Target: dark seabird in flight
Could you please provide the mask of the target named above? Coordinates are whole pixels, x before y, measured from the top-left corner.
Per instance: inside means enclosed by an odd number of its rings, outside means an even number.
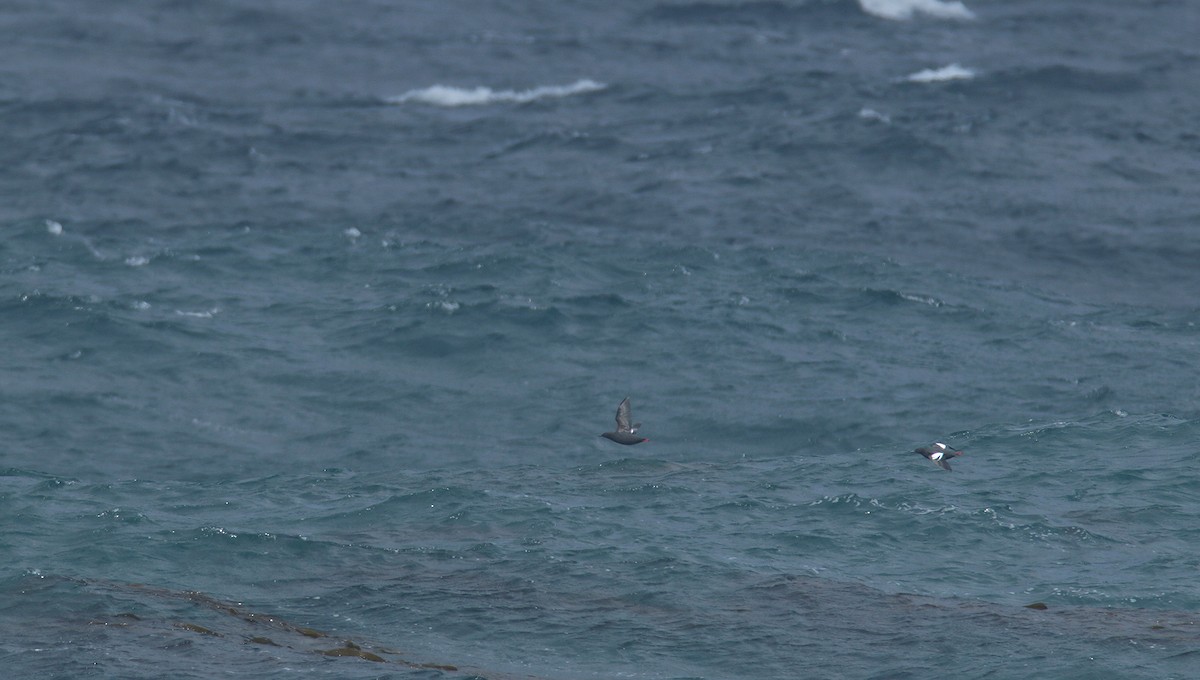
[[[616,414],[616,431],[603,433],[601,436],[623,445],[632,445],[647,441],[649,439],[636,436],[637,431],[641,427],[641,423],[630,425],[632,419],[630,402],[628,396],[619,404]]]
[[[927,448],[923,447],[915,449],[914,452],[919,453],[945,470],[951,471],[948,459],[962,455],[964,451],[951,449],[942,443],[938,442]]]

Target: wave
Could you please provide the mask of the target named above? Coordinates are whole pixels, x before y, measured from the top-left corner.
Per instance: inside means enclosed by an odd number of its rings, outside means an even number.
[[[864,11],[871,15],[890,20],[908,20],[917,14],[925,14],[935,18],[948,19],[973,19],[975,14],[961,2],[957,1],[933,0],[859,0],[859,4]]]
[[[545,98],[554,98],[604,90],[608,85],[588,79],[583,79],[569,85],[557,86],[542,86],[522,91],[510,90],[493,90],[487,87],[462,88],[437,84],[427,88],[409,91],[399,95],[386,98],[386,103],[397,104],[416,102],[438,106],[451,107],[494,104],[495,103],[526,103]]]
[[[678,23],[700,23],[718,25],[778,25],[782,22],[794,21],[801,17],[801,13],[810,14],[814,8],[818,11],[828,8],[823,4],[810,7],[809,3],[798,5],[770,0],[734,3],[726,2],[672,2],[658,3],[643,16],[651,20]]]
[[[963,67],[956,63],[954,63],[938,69],[926,69],[909,75],[905,79],[910,82],[923,83],[939,82],[951,80],[971,79],[975,77],[976,72],[970,69]]]
[[[1005,87],[1016,85],[1026,86],[1033,85],[1060,91],[1070,91],[1108,93],[1124,93],[1138,91],[1144,87],[1144,83],[1137,73],[1127,72],[1100,71],[1061,64],[1054,64],[1033,68],[1021,68],[994,73],[990,79]]]
[[[890,124],[891,122],[890,116],[867,107],[863,107],[858,114],[859,118],[865,120],[877,121],[884,124]]]

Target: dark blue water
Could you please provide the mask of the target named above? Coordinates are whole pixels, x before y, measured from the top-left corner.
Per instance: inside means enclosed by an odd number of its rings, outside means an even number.
[[[309,677],[364,678],[1193,678],[1200,674],[1200,388],[1194,368],[1200,337],[1199,5],[1191,2],[868,1],[453,3],[52,0],[9,3],[0,25],[0,667],[12,678]],[[626,448],[601,438],[625,395],[650,442]],[[948,473],[911,452],[936,440],[966,450]]]

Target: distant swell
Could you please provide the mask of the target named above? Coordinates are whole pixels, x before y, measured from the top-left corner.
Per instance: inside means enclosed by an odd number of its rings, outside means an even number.
[[[909,20],[916,14],[925,14],[935,18],[952,19],[972,19],[975,15],[961,2],[955,1],[949,2],[942,0],[859,0],[859,4],[865,12],[878,17],[893,20]]]
[[[566,86],[543,86],[521,91],[511,90],[493,90],[487,87],[463,88],[441,85],[436,85],[422,89],[409,91],[403,94],[386,98],[386,102],[394,104],[413,102],[449,107],[480,105],[499,103],[526,103],[545,98],[554,98],[597,91],[605,89],[606,85],[589,79],[585,79]]]
[[[1106,93],[1125,93],[1137,91],[1144,87],[1144,83],[1135,73],[1104,71],[1055,64],[1032,68],[1014,69],[997,74],[999,80],[1005,84],[1009,82],[1024,85],[1034,85],[1058,91],[1073,90],[1071,91]]]

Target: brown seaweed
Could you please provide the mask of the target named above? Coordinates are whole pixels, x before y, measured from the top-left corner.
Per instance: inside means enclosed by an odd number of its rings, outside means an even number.
[[[333,657],[356,657],[375,662],[387,662],[384,658],[371,652],[363,650],[357,645],[351,642],[347,641],[343,647],[326,650],[317,650],[322,654]]]
[[[223,635],[208,628],[195,624],[184,622],[180,623],[176,623],[175,627],[180,629],[198,633],[215,637],[223,637]]]
[[[275,638],[256,634],[240,634],[245,643],[308,651],[332,658],[349,658],[381,663],[390,663],[413,668],[465,673],[475,677],[505,678],[505,674],[485,673],[479,669],[461,669],[455,664],[416,661],[405,658],[400,651],[353,640],[343,640],[341,646],[330,648],[313,648],[308,646],[308,640],[328,639],[331,635],[319,630],[295,624],[276,616],[246,610],[242,604],[224,601],[198,591],[181,591],[142,584],[123,583],[111,581],[68,579],[92,587],[117,590],[126,593],[135,593],[160,598],[185,601],[257,628],[265,628],[276,632]],[[222,638],[231,637],[230,633],[185,621],[170,624],[174,629],[211,637]],[[92,620],[90,624],[125,627],[137,622],[147,621],[144,617],[129,613],[115,615],[114,620]],[[232,637],[239,637],[235,632]]]
[[[914,610],[933,609],[972,620],[992,620],[1005,627],[1040,629],[1049,627],[1058,632],[1097,638],[1121,637],[1192,642],[1200,638],[1200,613],[1120,608],[1101,608],[1067,604],[1051,606],[1039,601],[1024,605],[1003,605],[976,600],[887,593],[859,584],[841,583],[809,576],[792,575],[769,578],[750,588],[770,592],[767,601],[781,608],[781,615],[798,610],[821,612],[828,608],[840,608],[849,603],[868,603],[881,619],[908,620]],[[247,644],[264,645],[323,655],[332,659],[350,659],[495,678],[512,678],[509,674],[489,672],[453,664],[416,661],[397,650],[356,640],[341,639],[340,645],[328,646],[329,633],[287,621],[279,617],[247,610],[242,604],[224,601],[197,591],[181,591],[139,584],[69,579],[96,589],[107,589],[159,598],[180,600],[235,620],[242,629],[232,626],[203,626],[192,623],[172,623],[174,629],[217,638],[242,640]],[[125,628],[136,624],[152,626],[154,622],[133,614],[118,614],[113,621],[94,621],[90,623]]]

